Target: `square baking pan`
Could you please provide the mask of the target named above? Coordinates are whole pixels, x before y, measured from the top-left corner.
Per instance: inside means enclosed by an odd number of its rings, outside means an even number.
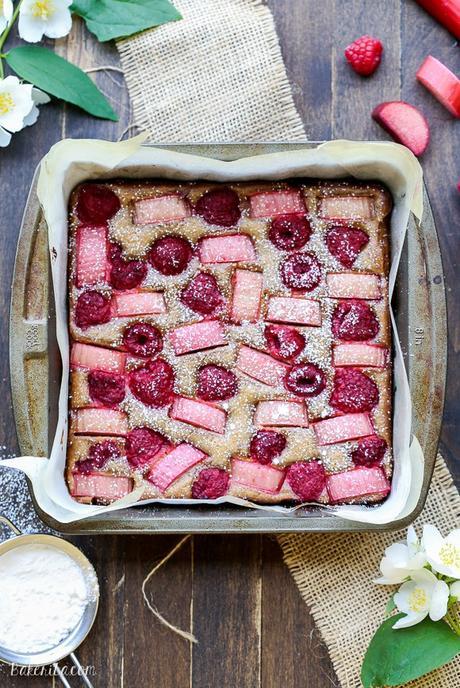
[[[231,505],[209,505],[183,506],[160,504],[133,507],[68,524],[59,523],[42,511],[36,503],[30,481],[29,486],[36,511],[47,525],[62,533],[228,533],[391,530],[407,526],[420,512],[425,502],[435,462],[440,431],[444,398],[447,355],[446,305],[440,249],[428,198],[425,191],[424,213],[421,223],[411,214],[392,302],[408,373],[413,405],[412,431],[420,443],[424,456],[423,484],[420,498],[412,513],[390,524],[376,525],[354,522],[339,518],[320,506],[303,507],[287,515]],[[29,194],[19,235],[13,282],[10,319],[10,361],[13,404],[20,449],[23,455],[48,456],[54,436],[57,419],[57,402],[60,384],[61,366],[55,333],[54,302],[51,285],[46,224],[36,196],[36,174]],[[158,148],[223,160],[235,160],[251,156],[317,147],[318,142],[304,143],[198,144],[154,144]]]

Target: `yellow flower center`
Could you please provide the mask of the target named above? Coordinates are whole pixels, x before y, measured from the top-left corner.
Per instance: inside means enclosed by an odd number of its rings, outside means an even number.
[[[428,599],[426,592],[423,588],[416,587],[410,595],[409,600],[409,604],[410,608],[413,612],[418,613],[424,611],[427,605]]]
[[[5,115],[15,108],[15,103],[10,93],[0,93],[0,115]]]
[[[33,16],[40,19],[44,21],[48,20],[54,12],[54,6],[52,0],[37,0],[32,6],[32,12]]]
[[[451,543],[445,543],[441,548],[439,552],[440,561],[446,566],[453,566],[460,569],[460,549]]]
[[[3,8],[4,4],[3,0],[0,0],[0,14],[3,14]]]

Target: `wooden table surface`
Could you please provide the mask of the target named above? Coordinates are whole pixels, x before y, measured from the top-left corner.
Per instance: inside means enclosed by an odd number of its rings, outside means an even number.
[[[152,601],[171,622],[196,634],[200,644],[193,646],[160,625],[143,602],[140,585],[149,571],[178,541],[177,536],[105,536],[74,539],[94,562],[101,582],[101,606],[95,626],[78,653],[83,664],[92,666],[94,686],[108,688],[145,686],[163,688],[323,688],[338,685],[325,648],[285,566],[278,545],[271,537],[249,536],[195,536],[166,564],[149,587]],[[458,124],[415,80],[415,71],[429,52],[460,73],[460,58],[455,40],[411,0],[270,0],[294,96],[311,140],[335,138],[380,139],[388,138],[369,116],[372,109],[380,101],[403,99],[420,106],[432,124],[432,142],[422,161],[442,246],[450,321],[449,344],[450,368],[441,449],[456,478],[460,480],[460,386],[458,374],[460,339],[460,311],[457,304],[459,244],[457,236],[460,196],[455,187],[460,174]],[[10,400],[8,360],[8,315],[11,279],[18,229],[33,170],[52,144],[64,137],[101,137],[116,141],[131,120],[129,101],[120,73],[99,73],[96,80],[120,112],[120,123],[100,122],[58,102],[42,108],[38,124],[14,136],[9,148],[0,150],[0,230],[1,279],[0,306],[3,322],[0,332],[2,393],[0,447],[3,456],[18,451]],[[56,50],[85,69],[119,62],[114,45],[100,46],[77,21],[69,38],[57,43]],[[344,64],[343,47],[365,32],[378,36],[385,45],[384,61],[375,77],[364,81]],[[39,527],[25,495],[24,480],[4,468],[0,471],[0,513],[11,513],[26,531]],[[8,668],[1,669],[0,684],[6,688],[29,685],[38,688],[54,685],[51,676],[28,678],[11,676]]]

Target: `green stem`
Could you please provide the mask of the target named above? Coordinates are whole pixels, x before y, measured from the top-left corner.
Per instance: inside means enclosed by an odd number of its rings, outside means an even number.
[[[1,51],[10,32],[18,17],[20,9],[21,3],[22,5],[23,0],[19,0],[14,10],[11,20],[5,29],[0,36],[0,51]],[[0,78],[4,79],[3,54],[0,58]]]
[[[453,631],[460,637],[460,606],[456,603],[449,608],[444,618]]]

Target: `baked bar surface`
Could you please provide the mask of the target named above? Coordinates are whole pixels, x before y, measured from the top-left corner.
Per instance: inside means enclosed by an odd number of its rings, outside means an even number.
[[[172,183],[150,180],[82,184],[72,192],[69,211],[69,326],[71,345],[68,454],[66,476],[71,495],[80,502],[106,504],[142,486],[142,498],[209,499],[232,495],[256,502],[370,503],[383,500],[391,489],[392,449],[391,341],[388,296],[390,194],[378,183],[303,181],[235,183]]]

